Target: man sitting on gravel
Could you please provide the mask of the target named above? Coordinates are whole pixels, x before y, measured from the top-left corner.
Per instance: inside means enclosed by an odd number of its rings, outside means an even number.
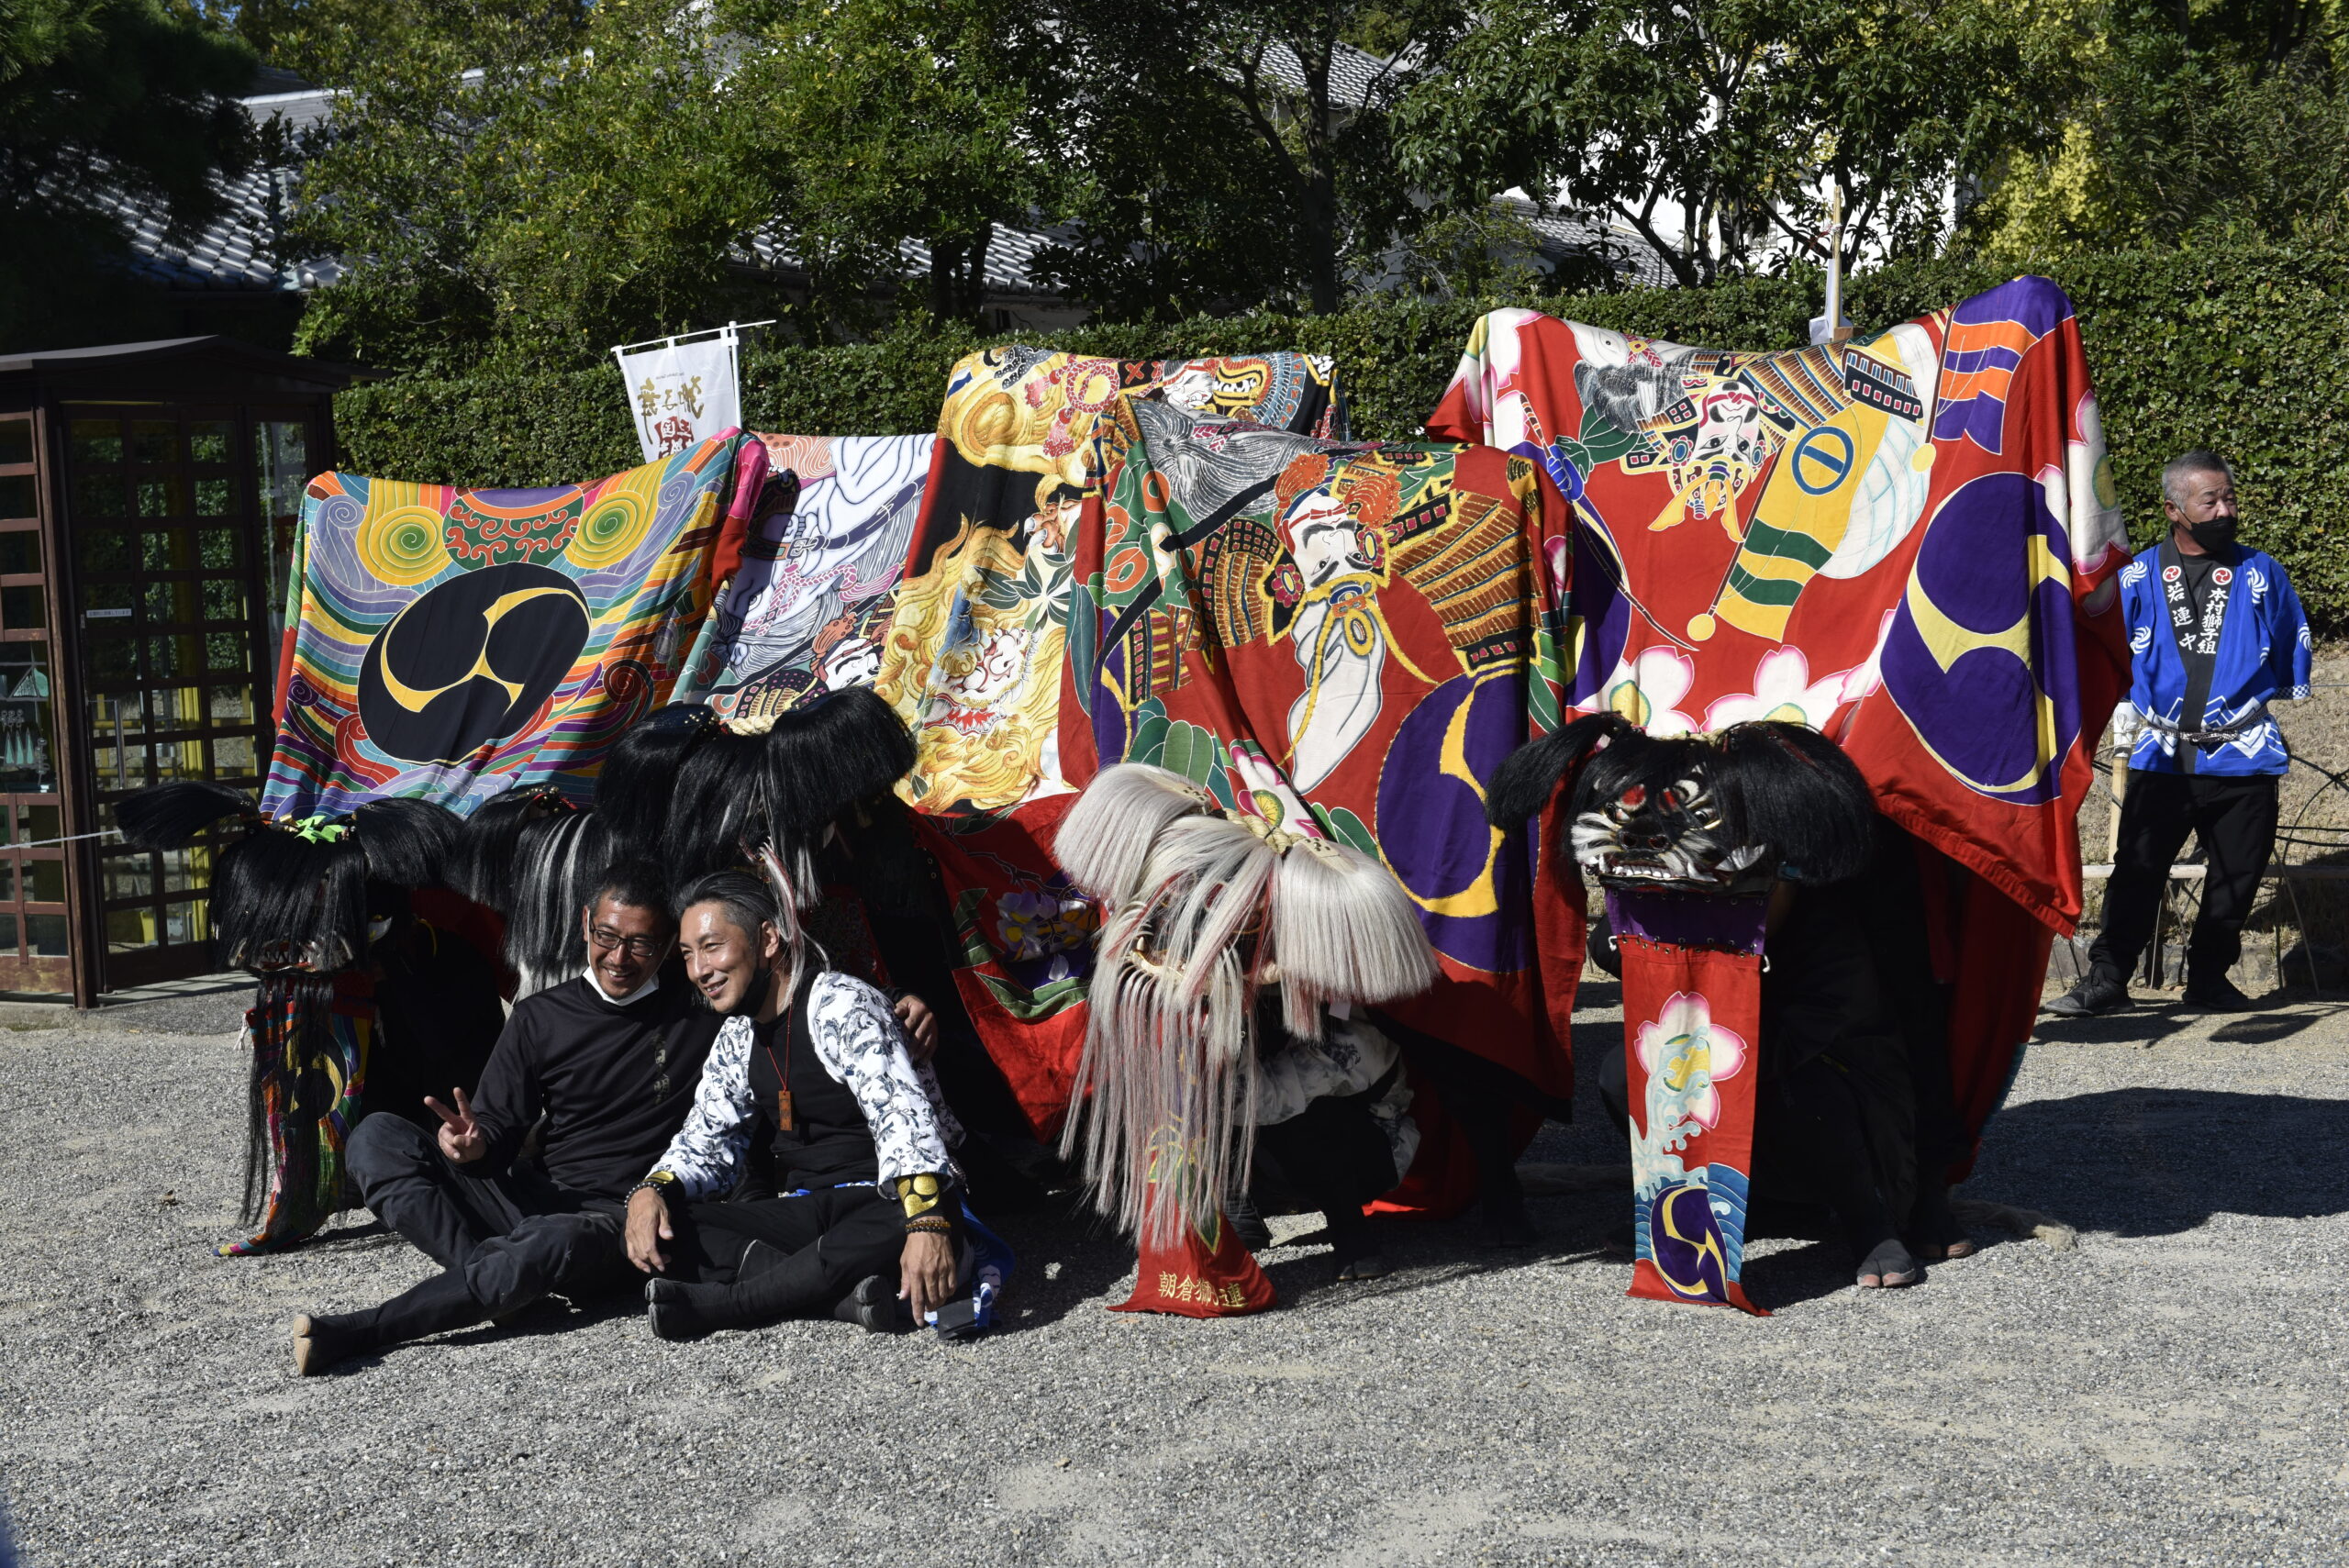
[[[2291,759],[2268,704],[2310,695],[2311,639],[2305,615],[2283,568],[2272,557],[2237,543],[2237,500],[2231,471],[2219,454],[2193,450],[2171,461],[2162,475],[2169,534],[2122,569],[2121,598],[2132,653],[2130,700],[2143,727],[2131,756],[2113,871],[2105,889],[2102,929],[2092,949],[2090,973],[2046,1009],[2065,1018],[2101,1015],[2128,1006],[2127,978],[2151,935],[2174,862],[2191,830],[2207,862],[2199,912],[2188,944],[2185,1004],[2199,1011],[2234,1012],[2253,1006],[2226,976],[2240,952],[2242,929],[2271,853],[2278,811],[2278,784]]]
[[[790,1317],[829,1314],[878,1331],[918,1322],[953,1297],[963,1229],[948,1140],[960,1137],[926,1069],[918,1067],[887,998],[869,984],[824,967],[818,950],[784,924],[769,887],[746,873],[727,870],[699,878],[679,900],[685,971],[718,1027],[689,1117],[628,1198],[627,1256],[645,1273],[651,1328],[662,1339],[690,1339],[716,1329],[756,1328]]]
[[[452,1108],[427,1100],[440,1119],[436,1149],[416,1125],[386,1110],[367,1116],[350,1140],[347,1166],[377,1218],[432,1257],[445,1271],[370,1311],[301,1317],[294,1332],[297,1371],[314,1375],[347,1357],[518,1312],[553,1292],[575,1297],[626,1282],[621,1216],[628,1189],[681,1126],[716,1029],[671,961],[676,935],[658,869],[639,861],[613,867],[582,914],[591,966],[586,973],[517,1003],[471,1101],[459,1090]],[[518,1160],[525,1137],[543,1115],[544,1145],[538,1162]]]

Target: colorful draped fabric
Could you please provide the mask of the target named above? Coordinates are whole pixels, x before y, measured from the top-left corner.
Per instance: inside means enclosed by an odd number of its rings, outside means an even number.
[[[1609,890],[1608,906],[1621,969],[1634,1214],[1634,1297],[1727,1306],[1765,1316],[1747,1299],[1741,1280],[1752,1168],[1765,900]]]
[[[930,472],[935,437],[835,438],[763,434],[756,437],[767,453],[770,475],[751,516],[742,557],[703,628],[672,701],[706,703],[726,716],[746,717],[787,711],[815,694],[874,681]]]
[[[1952,1054],[1977,1129],[2027,1029],[2052,929],[2068,929],[2080,910],[2081,875],[2074,818],[2094,768],[2091,750],[2121,683],[2126,662],[2113,582],[2126,546],[2077,324],[2067,298],[2046,279],[2023,278],[1860,343],[1765,354],[1692,349],[1513,310],[1486,317],[1428,429],[1442,438],[1484,440],[1540,462],[1575,508],[1571,577],[1572,706],[1616,708],[1659,734],[1717,729],[1746,718],[1795,718],[1836,738],[1871,782],[1885,813],[1953,862],[1944,978],[1959,984]],[[1972,898],[1966,873],[2005,896]]]
[[[945,877],[963,943],[963,996],[984,1040],[1041,1130],[1057,1127],[1082,1037],[1093,913],[1059,875],[1049,856],[1050,828],[1064,806],[1058,730],[1070,586],[1069,535],[1100,482],[1091,451],[1101,418],[1130,397],[1222,413],[1295,431],[1342,434],[1342,410],[1330,361],[1291,353],[1181,361],[1121,361],[1012,347],[967,355],[951,374],[925,491],[881,656],[876,687],[916,731],[918,762],[902,790],[924,817],[923,830]]]
[[[297,1243],[345,1206],[343,1151],[361,1106],[376,1016],[371,982],[358,974],[330,978],[283,972],[263,978],[254,1006],[245,1016],[245,1045],[251,1054],[258,1143],[251,1157],[265,1162],[269,1184],[257,1232],[217,1250],[224,1257],[266,1251]],[[249,1182],[265,1167],[256,1164]]]
[[[1132,401],[1103,440],[1108,492],[1085,508],[1078,537],[1059,751],[1073,784],[1118,761],[1150,762],[1187,775],[1234,806],[1297,830],[1336,838],[1386,863],[1418,904],[1442,974],[1430,993],[1383,1010],[1404,1026],[1486,1057],[1560,1098],[1573,1094],[1566,1042],[1582,951],[1579,909],[1554,864],[1536,865],[1531,837],[1508,838],[1487,825],[1482,782],[1531,733],[1555,722],[1559,692],[1542,484],[1535,465],[1487,448],[1433,445],[1353,447],[1193,416],[1165,404]]]
[[[621,731],[666,697],[711,599],[710,555],[730,495],[746,509],[765,474],[765,449],[731,435],[591,484],[540,490],[463,490],[330,473],[312,481],[306,495],[281,672],[278,732],[262,805],[273,817],[338,816],[377,797],[437,799],[460,813],[512,785],[548,783],[584,805],[604,751]]]

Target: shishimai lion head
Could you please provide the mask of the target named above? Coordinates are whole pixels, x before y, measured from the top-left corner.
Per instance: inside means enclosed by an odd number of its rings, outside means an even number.
[[[1814,729],[1783,721],[1750,721],[1708,735],[1655,739],[1612,712],[1586,716],[1520,748],[1503,762],[1487,789],[1488,814],[1496,826],[1508,827],[1536,816],[1564,788],[1567,846],[1579,867],[1606,885],[1710,893],[1760,890],[1779,875],[1804,882],[1831,883],[1860,875],[1869,860],[1874,806],[1866,783],[1839,747]]]

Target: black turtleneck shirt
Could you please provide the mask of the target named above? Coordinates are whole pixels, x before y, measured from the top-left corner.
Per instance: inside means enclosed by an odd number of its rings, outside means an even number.
[[[585,977],[575,977],[517,1003],[483,1074],[473,1111],[490,1144],[486,1157],[465,1169],[483,1177],[501,1173],[512,1164],[529,1130],[543,1113],[547,1119],[540,1157],[547,1174],[557,1185],[576,1192],[618,1199],[653,1167],[689,1111],[718,1018],[698,1004],[678,964],[671,963],[651,993],[624,1006],[609,1002]]]

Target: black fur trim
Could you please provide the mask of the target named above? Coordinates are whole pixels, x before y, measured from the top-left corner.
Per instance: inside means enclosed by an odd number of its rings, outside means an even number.
[[[620,854],[656,860],[662,852],[664,832],[681,772],[691,753],[718,728],[718,716],[707,706],[696,704],[665,706],[624,733],[607,752],[596,779],[594,805]]]
[[[1584,716],[1516,749],[1497,770],[1486,789],[1487,816],[1494,826],[1508,829],[1541,814],[1561,785],[1575,778],[1599,747],[1631,736],[1647,738],[1621,715],[1608,711]]]
[[[511,788],[482,804],[462,824],[451,868],[451,885],[469,898],[502,914],[507,910],[515,889],[519,840],[526,827],[539,820],[573,814],[575,809],[550,785]]]
[[[1840,747],[1817,731],[1801,725],[1781,721],[1754,721],[1731,727],[1712,739],[1720,759],[1711,772],[1730,822],[1741,842],[1763,842],[1804,882],[1823,884],[1848,880],[1864,873],[1871,861],[1876,812],[1872,794],[1863,775]]]
[[[210,908],[218,954],[229,965],[258,971],[295,968],[328,974],[355,962],[365,950],[367,872],[364,854],[350,836],[335,841],[306,839],[287,829],[258,831],[222,852],[215,867]]]
[[[136,849],[170,850],[184,847],[202,830],[232,815],[257,826],[262,817],[253,800],[243,792],[211,781],[185,780],[156,784],[125,796],[115,804],[115,818],[126,843]]]
[[[401,889],[441,884],[454,873],[462,835],[461,819],[439,803],[412,798],[384,798],[358,806],[351,819],[369,878]]]
[[[763,806],[765,736],[735,734],[722,729],[707,738],[687,759],[678,777],[662,844],[663,865],[674,885],[681,885],[710,872],[739,867],[768,835]]]
[[[765,765],[768,802],[777,833],[816,835],[850,806],[885,791],[912,769],[916,757],[914,739],[894,709],[870,687],[851,685],[779,717],[766,738]]]
[[[593,812],[575,812],[531,820],[521,829],[515,859],[515,879],[507,907],[506,957],[528,991],[582,972],[587,962],[579,913],[603,879],[614,858],[606,828]]]

